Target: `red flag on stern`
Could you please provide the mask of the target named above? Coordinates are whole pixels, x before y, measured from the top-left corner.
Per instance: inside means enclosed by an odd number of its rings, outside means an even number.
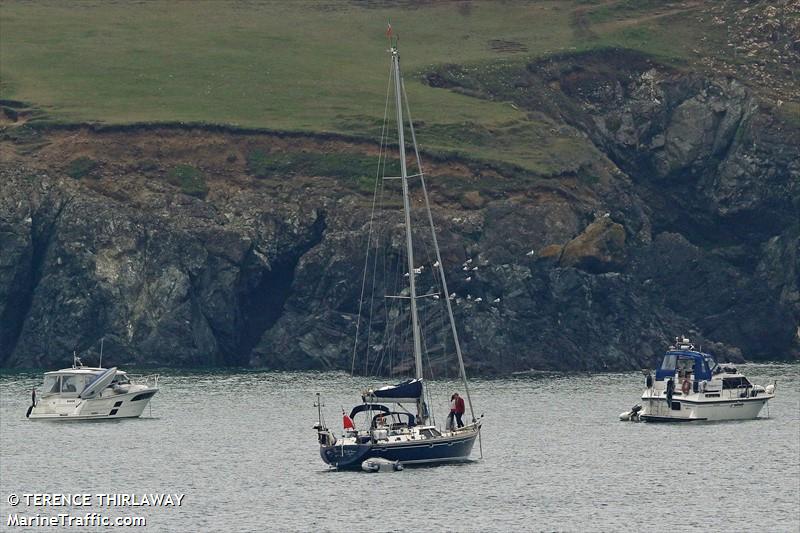
[[[355,429],[354,423],[352,419],[346,414],[343,413],[343,427],[345,430],[350,429]]]

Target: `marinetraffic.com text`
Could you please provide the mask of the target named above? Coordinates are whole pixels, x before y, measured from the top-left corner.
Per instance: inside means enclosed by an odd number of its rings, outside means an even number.
[[[66,527],[70,528],[105,527],[147,527],[147,519],[143,516],[110,516],[96,510],[105,511],[139,508],[174,508],[183,506],[185,494],[177,493],[26,493],[19,494],[12,493],[7,496],[6,500],[9,505],[14,508],[14,512],[9,513],[5,522],[6,527]]]

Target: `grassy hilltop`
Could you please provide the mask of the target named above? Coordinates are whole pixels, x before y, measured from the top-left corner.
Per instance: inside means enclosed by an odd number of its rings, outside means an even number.
[[[504,161],[541,174],[557,173],[565,160],[584,150],[580,141],[556,132],[547,118],[525,114],[507,103],[482,100],[425,85],[421,75],[438,65],[450,63],[472,66],[518,63],[554,54],[614,46],[636,49],[676,65],[694,63],[701,57],[726,56],[726,28],[713,24],[700,2],[575,0],[480,2],[353,1],[349,2],[274,1],[241,3],[225,2],[4,2],[0,7],[0,89],[3,98],[26,102],[45,112],[48,120],[121,124],[141,122],[199,122],[296,131],[345,133],[372,136],[383,111],[388,68],[384,30],[390,20],[398,36],[415,118],[421,122],[420,140],[424,148],[469,153],[472,158]]]
[[[3,98],[25,101],[44,110],[51,120],[115,123],[156,122],[203,122],[285,130],[371,134],[382,116],[388,68],[384,30],[390,19],[400,42],[414,116],[428,127],[420,129],[423,146],[470,153],[473,157],[498,159],[540,172],[557,171],[560,154],[566,156],[579,148],[575,140],[550,133],[551,126],[545,118],[528,116],[506,103],[481,100],[424,85],[421,74],[437,64],[450,63],[478,65],[490,62],[513,62],[592,47],[623,46],[643,50],[675,63],[690,60],[693,49],[718,45],[712,31],[696,31],[697,24],[675,23],[675,18],[691,19],[693,3],[560,1],[532,2],[200,2],[99,2],[53,3],[5,2],[0,9],[0,86]]]

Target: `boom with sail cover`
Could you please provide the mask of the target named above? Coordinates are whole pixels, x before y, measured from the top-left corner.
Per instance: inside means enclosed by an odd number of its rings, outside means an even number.
[[[421,401],[423,392],[423,385],[421,379],[410,379],[399,384],[366,391],[362,396],[363,402],[370,402],[381,401],[399,403],[409,403]]]

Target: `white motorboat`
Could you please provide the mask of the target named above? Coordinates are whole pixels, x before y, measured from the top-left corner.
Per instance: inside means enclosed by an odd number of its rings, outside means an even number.
[[[130,418],[139,417],[157,391],[158,375],[132,376],[116,368],[84,367],[76,356],[73,367],[45,373],[41,391],[37,396],[36,389],[32,393],[32,404],[29,408],[26,416],[32,420],[84,420]]]
[[[718,364],[711,355],[697,351],[687,338],[676,338],[676,346],[670,346],[664,357],[660,368],[656,370],[655,378],[647,371],[645,381],[646,388],[641,398],[643,403],[620,415],[620,420],[663,422],[744,420],[756,418],[768,401],[774,397],[776,383],[765,386],[754,385],[730,363]]]

